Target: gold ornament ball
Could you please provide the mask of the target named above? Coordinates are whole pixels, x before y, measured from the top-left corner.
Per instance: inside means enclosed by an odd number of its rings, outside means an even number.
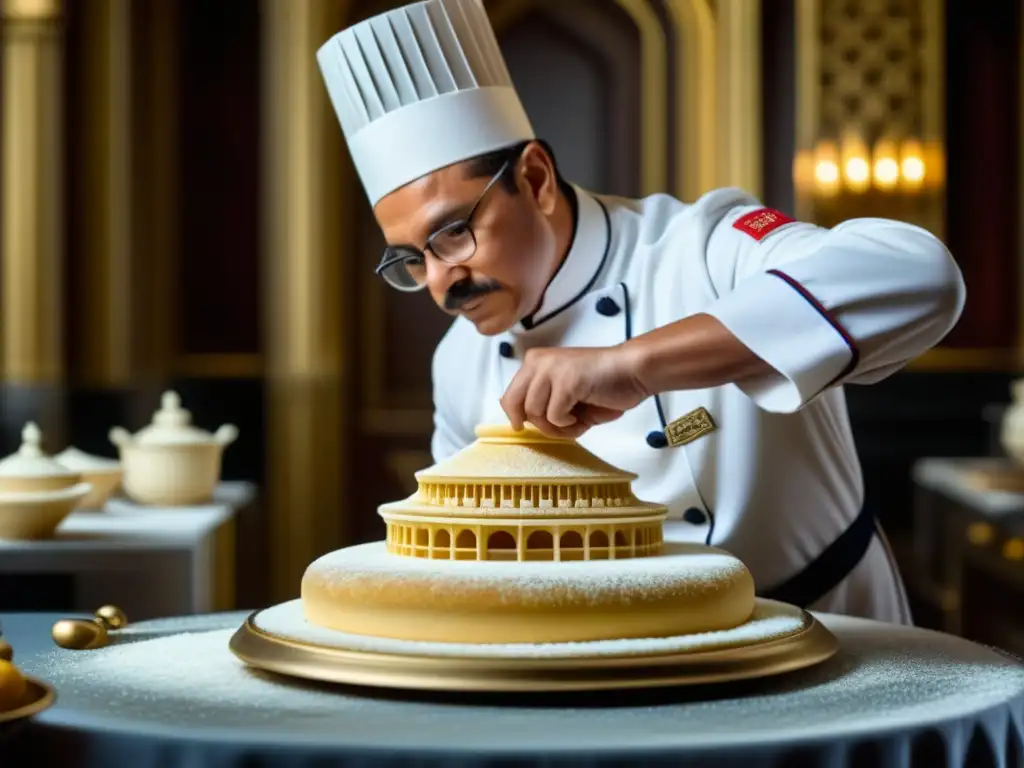
[[[120,608],[111,605],[107,605],[98,609],[95,615],[97,620],[110,630],[118,630],[124,628],[128,622],[126,615]]]
[[[0,660],[11,662],[13,662],[13,649],[10,644],[1,638],[0,639]]]
[[[52,636],[55,643],[62,648],[73,650],[90,650],[100,648],[108,644],[108,638],[106,627],[99,622],[79,619],[66,619],[57,622],[52,629]]]

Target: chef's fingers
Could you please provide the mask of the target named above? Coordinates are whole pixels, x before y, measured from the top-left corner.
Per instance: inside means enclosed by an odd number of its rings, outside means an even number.
[[[532,377],[528,368],[524,366],[515,374],[506,391],[500,400],[500,404],[510,422],[513,429],[518,430],[522,429],[527,418],[525,403],[526,394]]]
[[[581,419],[587,426],[595,426],[611,422],[621,417],[625,411],[600,406],[590,405],[585,405]]]
[[[559,428],[548,421],[547,416],[548,405],[552,392],[552,382],[550,376],[543,372],[539,372],[532,377],[525,398],[524,403],[527,420],[535,427],[545,434],[552,436],[560,436]]]
[[[576,409],[578,402],[575,391],[568,374],[564,373],[560,376],[555,376],[547,405],[546,416],[548,422],[561,430],[570,428],[577,424]]]
[[[562,428],[559,431],[559,436],[565,438],[577,439],[583,435],[591,426],[582,421],[578,421],[578,422],[568,427]]]

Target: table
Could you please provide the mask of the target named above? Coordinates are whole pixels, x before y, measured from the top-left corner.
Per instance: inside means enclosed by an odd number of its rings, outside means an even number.
[[[937,609],[934,625],[947,631],[1003,647],[1018,654],[1024,654],[1024,617],[1017,608],[1024,598],[1024,494],[982,489],[971,478],[975,470],[998,470],[1005,465],[1005,458],[927,458],[916,463],[913,469],[915,487],[914,510],[914,546],[910,568],[905,570],[908,589],[913,596]]]
[[[64,520],[54,539],[35,541],[0,540],[0,578],[17,574],[35,577],[43,573],[73,576],[75,597],[68,610],[92,611],[108,602],[123,608],[131,618],[139,619],[200,613],[234,607],[234,520],[237,512],[251,502],[256,492],[250,483],[220,483],[209,505],[175,508],[142,507],[124,498],[112,498],[103,511],[77,510]],[[32,590],[32,582],[27,580],[26,590]]]
[[[915,463],[912,472],[914,481],[918,487],[944,496],[987,517],[993,518],[1018,527],[1024,525],[1024,493],[1018,493],[980,489],[969,481],[969,472],[973,469],[1004,465],[1007,460],[1001,457],[971,458],[924,458]]]
[[[225,642],[246,614],[234,612],[135,624],[122,646],[90,652],[63,651],[52,646],[47,635],[55,616],[43,614],[0,615],[0,621],[23,669],[58,686],[58,703],[1,748],[6,765],[59,765],[69,768],[128,766],[135,768],[292,768],[404,766],[715,766],[721,768],[995,768],[1024,761],[1024,664],[1008,656],[949,635],[826,614],[817,615],[839,638],[843,649],[833,659],[813,669],[767,681],[714,688],[602,694],[471,698],[308,685],[249,671],[230,655]],[[186,695],[181,680],[193,680],[194,690]]]

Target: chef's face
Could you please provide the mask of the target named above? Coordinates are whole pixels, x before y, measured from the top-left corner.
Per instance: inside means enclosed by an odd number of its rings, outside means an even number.
[[[375,207],[375,214],[389,246],[410,246],[425,254],[416,272],[439,307],[448,314],[466,316],[484,336],[502,333],[536,309],[559,261],[553,219],[559,192],[557,175],[551,158],[539,143],[533,142],[511,161],[496,182],[492,175],[480,175],[472,160],[457,164],[425,176],[384,197]],[[469,257],[456,263],[443,259],[442,249],[427,246],[431,237],[451,226],[446,242],[467,242]]]

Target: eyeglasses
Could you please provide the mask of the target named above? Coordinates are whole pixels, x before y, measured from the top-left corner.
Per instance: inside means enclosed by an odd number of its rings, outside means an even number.
[[[509,158],[487,184],[466,218],[448,224],[429,237],[423,251],[410,246],[386,246],[380,265],[374,271],[392,287],[402,292],[413,292],[421,290],[426,286],[427,271],[425,251],[428,251],[441,261],[453,265],[466,262],[475,254],[477,245],[471,222],[488,193],[513,165],[515,158]]]

